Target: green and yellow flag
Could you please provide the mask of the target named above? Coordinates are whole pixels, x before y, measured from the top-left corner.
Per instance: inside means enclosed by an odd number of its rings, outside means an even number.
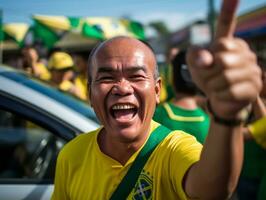
[[[58,42],[62,37],[65,33],[78,28],[80,24],[80,20],[79,18],[60,16],[50,16],[36,15],[32,17],[34,22],[33,30],[35,39],[39,39],[43,42],[46,47],[50,48],[54,46],[56,42]]]
[[[140,23],[130,20],[117,18],[105,17],[86,17],[82,18],[61,16],[51,16],[35,15],[34,17],[33,15],[34,25],[33,27],[35,38],[42,40],[46,47],[50,48],[59,43],[62,38],[78,38],[83,41],[84,40],[85,42],[88,37],[88,43],[94,43],[117,36],[122,35],[131,36],[140,39],[145,39],[144,28]]]
[[[116,36],[120,36],[121,35],[134,37],[140,39],[145,39],[144,29],[142,25],[140,23],[130,20],[117,18],[103,17],[88,17],[83,20],[83,26],[82,33],[84,36],[91,37],[95,37],[102,40],[108,39]]]
[[[30,29],[30,27],[28,24],[24,23],[9,23],[7,24],[3,24],[2,27],[2,33],[1,40],[3,41],[4,45],[4,49],[9,48],[19,48],[24,46],[24,44],[25,38]]]

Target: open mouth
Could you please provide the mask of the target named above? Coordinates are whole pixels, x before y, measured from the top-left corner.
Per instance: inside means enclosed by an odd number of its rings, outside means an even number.
[[[116,120],[123,121],[127,121],[133,119],[137,112],[137,107],[131,104],[116,104],[111,107],[111,112],[112,118],[113,116]]]

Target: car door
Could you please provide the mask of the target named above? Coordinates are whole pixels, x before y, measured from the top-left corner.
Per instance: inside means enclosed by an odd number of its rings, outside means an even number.
[[[15,200],[22,199],[33,200],[40,199],[45,200],[50,198],[53,188],[53,182],[56,160],[58,153],[65,143],[71,139],[77,132],[81,132],[78,127],[74,127],[44,111],[35,107],[28,102],[23,102],[22,100],[10,95],[1,93],[0,96],[0,176],[0,195],[1,199]]]

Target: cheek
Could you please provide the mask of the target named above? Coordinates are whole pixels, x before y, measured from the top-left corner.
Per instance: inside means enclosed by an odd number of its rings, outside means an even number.
[[[156,100],[156,98],[155,85],[149,82],[145,82],[141,84],[140,84],[137,86],[136,87],[139,95],[141,99],[142,99],[152,106],[153,102],[157,101]]]
[[[109,89],[110,91],[109,87],[103,85],[99,85],[95,84],[90,87],[90,99],[91,105],[95,110],[96,108],[97,107],[104,108],[104,100],[108,94]]]

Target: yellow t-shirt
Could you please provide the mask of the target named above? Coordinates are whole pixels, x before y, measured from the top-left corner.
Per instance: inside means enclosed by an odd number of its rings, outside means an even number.
[[[73,83],[72,82],[68,80],[66,80],[62,81],[59,85],[59,88],[64,91],[71,92],[72,89],[73,91],[73,87],[75,87]]]
[[[86,81],[87,81],[85,77],[81,76],[77,76],[74,82],[74,83],[78,90],[78,94],[77,96],[83,100],[86,100],[87,98],[87,92]]]
[[[102,153],[97,142],[97,136],[100,130],[100,129],[89,133],[80,135],[65,146],[59,155],[57,163],[55,181],[55,186],[52,200],[65,200],[69,199],[82,200],[108,200],[120,182],[127,172],[140,150],[133,155],[124,166],[115,160]],[[189,167],[194,163],[199,160],[200,154],[202,147],[200,143],[198,143],[194,137],[181,131],[173,131],[156,147],[143,169],[135,186],[127,199],[155,199],[160,200],[165,199],[170,200],[187,199],[182,187],[182,180]],[[151,132],[159,125],[152,120],[151,127]]]
[[[73,82],[69,80],[66,80],[62,81],[59,85],[59,87],[61,90],[69,92],[81,99],[84,100],[86,100],[87,96],[86,89],[86,85],[84,85],[83,80],[79,77],[77,77]]]
[[[257,143],[258,144],[265,149],[266,149],[266,116],[256,121],[250,125],[248,127],[250,131],[251,134]]]
[[[48,70],[44,64],[42,63],[38,63],[35,65],[39,68],[40,72],[39,78],[43,80],[47,80],[46,81],[50,80],[51,76],[50,72]]]

